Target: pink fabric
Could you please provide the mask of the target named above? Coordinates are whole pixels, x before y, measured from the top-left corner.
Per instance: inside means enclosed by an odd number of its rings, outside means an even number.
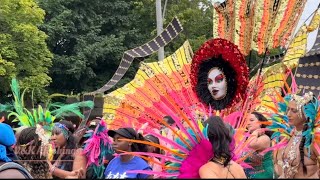
[[[212,158],[214,154],[213,151],[212,146],[209,140],[205,139],[201,140],[199,144],[198,144],[190,151],[189,155],[182,163],[180,169],[180,173],[178,177],[179,178],[200,178],[199,171],[200,167],[206,163]]]
[[[224,116],[224,121],[229,123],[232,127],[235,127],[239,118],[239,120],[242,118],[243,114],[241,111],[236,111],[232,113],[225,117]]]

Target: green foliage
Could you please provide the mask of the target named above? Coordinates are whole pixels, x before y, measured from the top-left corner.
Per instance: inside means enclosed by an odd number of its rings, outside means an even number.
[[[51,80],[51,79],[48,75],[48,69],[51,65],[51,61],[52,55],[48,49],[45,40],[47,38],[46,34],[38,29],[38,26],[42,24],[43,22],[45,12],[40,8],[38,6],[34,0],[1,0],[0,7],[0,77],[0,83],[2,86],[0,88],[0,92],[5,95],[10,91],[9,84],[11,78],[15,76],[19,78],[23,87],[27,87],[38,88],[40,92],[45,93],[44,87],[48,86]]]
[[[163,29],[167,26],[176,15],[181,22],[184,29],[177,38],[170,43],[165,48],[165,56],[169,56],[174,52],[182,45],[184,41],[188,39],[194,51],[196,51],[204,42],[212,37],[212,13],[213,8],[211,4],[208,0],[168,0],[166,5],[165,14],[163,22]],[[140,0],[135,3],[135,12],[139,17],[139,23],[141,28],[145,29],[145,33],[149,35],[149,40],[157,35],[156,26],[156,11],[155,0]],[[149,62],[153,61],[157,61],[157,54],[153,54],[147,61]],[[165,4],[165,0],[162,0],[162,8]]]
[[[169,45],[166,51],[172,53],[181,46],[186,39],[189,39],[191,45],[194,51],[198,50],[198,49],[204,42],[212,37],[212,13],[213,8],[211,3],[207,0],[191,0],[187,1],[183,0],[173,0],[167,2],[167,8],[165,18],[165,23],[169,23],[174,16],[178,17],[184,28],[184,30],[177,41]]]
[[[0,76],[4,76],[13,77],[14,75],[15,68],[14,65],[15,67],[14,63],[6,61],[7,60],[2,59],[1,54],[0,55]]]
[[[46,12],[45,23],[41,28],[49,35],[48,42],[48,46],[54,55],[53,66],[50,70],[50,75],[53,81],[50,87],[51,92],[56,92],[68,94],[72,91],[76,93],[93,91],[99,88],[107,82],[113,75],[120,62],[123,52],[136,46],[143,42],[142,33],[138,30],[139,25],[135,23],[136,17],[132,11],[134,3],[123,0],[115,0],[111,1],[99,0],[39,0],[39,4]]]
[[[155,4],[155,0],[130,0],[132,1],[118,0],[109,1],[101,0],[39,0],[39,5],[46,11],[45,24],[41,27],[49,36],[47,43],[49,48],[54,55],[53,66],[50,70],[50,75],[53,81],[50,87],[50,92],[58,92],[68,94],[72,91],[73,93],[89,92],[98,89],[110,79],[119,65],[123,52],[127,50],[141,45],[156,36],[156,25]],[[200,9],[199,3],[210,4],[206,1],[196,0],[188,1],[181,0],[177,1],[168,1],[164,24],[164,28],[177,14],[185,29],[180,38],[171,43],[165,50],[168,56],[177,49],[188,38],[194,47],[197,48],[207,39],[211,37],[212,33],[212,8],[205,9],[203,5]],[[121,81],[113,89],[118,87],[130,81],[134,76],[140,63],[136,60]],[[148,59],[156,59],[156,53]]]

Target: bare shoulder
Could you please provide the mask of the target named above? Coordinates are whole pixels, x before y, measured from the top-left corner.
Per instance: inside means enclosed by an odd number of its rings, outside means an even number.
[[[201,166],[199,170],[199,174],[200,178],[217,178],[216,174],[213,171],[214,163],[210,162],[207,163]]]
[[[232,167],[232,168],[239,169],[243,169],[241,165],[233,161],[231,161],[230,163]]]
[[[261,139],[265,141],[266,142],[271,143],[271,138],[265,134],[262,135],[258,138]]]
[[[236,172],[236,178],[247,178],[244,171],[243,167],[239,164],[233,161],[230,162],[231,166],[231,171]]]
[[[210,165],[208,164],[210,163],[205,163],[207,164],[202,165],[199,170],[199,172],[203,172],[208,170]]]

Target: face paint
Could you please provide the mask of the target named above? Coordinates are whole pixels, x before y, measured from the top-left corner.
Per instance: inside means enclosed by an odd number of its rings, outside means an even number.
[[[210,92],[214,100],[220,100],[222,99],[226,96],[227,92],[227,84],[225,76],[222,71],[215,67],[210,70],[208,74],[208,89]]]

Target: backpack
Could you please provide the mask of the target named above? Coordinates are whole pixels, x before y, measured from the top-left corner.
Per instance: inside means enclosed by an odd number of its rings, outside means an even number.
[[[0,175],[1,173],[1,172],[9,169],[15,169],[19,171],[19,172],[23,174],[26,179],[33,179],[33,177],[31,175],[24,167],[17,163],[13,162],[0,162]]]

